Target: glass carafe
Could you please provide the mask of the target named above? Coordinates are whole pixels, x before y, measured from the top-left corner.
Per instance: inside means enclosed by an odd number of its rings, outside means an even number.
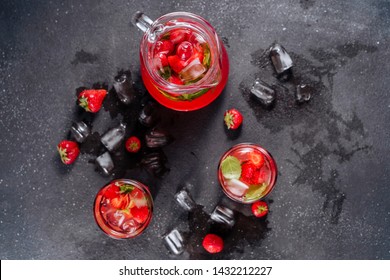
[[[227,82],[229,70],[228,56],[225,47],[212,26],[204,19],[197,15],[185,12],[175,12],[164,15],[153,21],[141,12],[137,12],[133,18],[133,24],[144,32],[140,47],[140,55],[141,73],[144,84],[151,95],[161,104],[169,108],[180,111],[187,111],[196,110],[206,106],[216,99],[221,93]]]

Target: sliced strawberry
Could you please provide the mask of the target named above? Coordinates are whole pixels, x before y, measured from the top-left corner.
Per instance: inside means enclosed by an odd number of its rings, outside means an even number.
[[[135,136],[132,136],[128,138],[125,144],[126,150],[131,153],[136,153],[140,150],[141,146],[141,143],[139,138]]]
[[[224,246],[224,243],[222,238],[217,235],[213,234],[207,234],[204,238],[202,244],[205,250],[210,253],[217,253],[221,252]]]
[[[104,195],[107,199],[111,199],[116,197],[120,195],[120,190],[119,186],[115,185],[116,184],[111,184],[106,190],[104,193]]]
[[[181,72],[181,70],[185,68],[188,63],[188,61],[184,61],[179,58],[179,56],[175,55],[171,56],[168,56],[168,61],[169,65],[173,71],[177,73]]]
[[[97,112],[101,109],[102,104],[108,92],[104,89],[88,89],[83,91],[79,94],[78,99],[79,105],[83,108],[88,112],[96,113]]]
[[[251,162],[258,168],[261,168],[263,166],[264,162],[264,157],[262,153],[258,151],[254,151],[249,154]]]
[[[61,159],[64,164],[71,164],[75,161],[78,156],[80,152],[79,148],[77,143],[73,141],[63,140],[57,145],[57,149],[60,155]]]
[[[245,183],[249,185],[253,185],[258,184],[259,177],[260,173],[260,170],[252,163],[249,162],[247,163],[242,164],[241,169],[241,176],[240,180]]]
[[[174,49],[174,45],[171,41],[167,40],[162,40],[164,41],[157,41],[155,48],[155,53],[164,53],[166,55],[171,54]]]
[[[142,206],[144,207],[135,207],[131,208],[131,213],[133,217],[137,222],[142,224],[143,223],[146,221],[149,215],[149,210],[147,206]]]
[[[180,78],[175,75],[171,75],[168,79],[168,82],[178,85],[183,85],[184,83]]]
[[[264,201],[258,201],[254,203],[253,202],[251,209],[253,214],[258,218],[263,217],[268,214],[269,208],[268,209],[268,204]]]

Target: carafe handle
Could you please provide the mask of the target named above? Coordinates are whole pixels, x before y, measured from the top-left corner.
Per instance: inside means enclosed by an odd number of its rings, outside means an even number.
[[[133,15],[132,22],[132,24],[139,28],[141,31],[146,32],[150,27],[153,22],[153,20],[152,20],[142,12],[138,11]]]

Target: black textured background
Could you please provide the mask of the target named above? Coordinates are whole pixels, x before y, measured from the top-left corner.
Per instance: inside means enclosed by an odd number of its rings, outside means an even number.
[[[383,0],[357,1],[288,1],[97,1],[16,1],[0,2],[0,259],[7,259],[280,259],[390,259],[389,131],[390,111],[389,84],[390,2]],[[170,170],[163,179],[156,179],[135,166],[126,154],[118,154],[116,172],[111,178],[100,176],[92,163],[100,148],[92,147],[102,133],[122,119],[129,123],[128,133],[141,133],[135,118],[145,94],[131,108],[121,107],[113,94],[106,100],[103,108],[93,119],[94,136],[82,148],[82,153],[74,165],[67,168],[60,161],[55,147],[68,133],[71,123],[84,115],[75,104],[77,88],[98,85],[111,89],[113,78],[119,70],[130,70],[137,82],[136,86],[142,95],[143,88],[139,81],[139,63],[138,48],[142,33],[129,25],[131,15],[138,10],[144,10],[152,19],[173,11],[187,11],[201,15],[213,25],[226,45],[230,60],[230,77],[224,93],[210,106],[196,112],[180,113],[161,108],[162,124],[177,139],[165,149]],[[242,142],[255,142],[269,150],[275,158],[279,168],[278,183],[268,199],[271,211],[264,222],[250,216],[249,207],[230,202],[219,188],[216,171],[219,158],[230,146]],[[96,226],[92,213],[92,204],[97,191],[113,177],[131,177],[149,185],[154,195],[155,211],[150,227],[136,239],[119,241],[108,238]],[[278,41],[290,52],[295,64],[294,71],[295,77],[315,87],[315,92],[310,103],[299,106],[295,104],[292,84],[278,82],[264,52],[274,41]],[[274,110],[265,110],[248,97],[245,88],[259,77],[278,88],[278,98]],[[236,210],[237,224],[229,233],[208,224],[208,215],[219,202]],[[186,252],[178,257],[170,255],[162,243],[162,236],[175,227],[184,233],[187,245]],[[234,106],[243,113],[245,120],[239,135],[226,134],[222,121],[224,110]],[[224,253],[211,256],[201,248],[201,239],[209,231],[221,232],[226,242]],[[186,184],[199,207],[189,215],[174,203],[173,196],[179,186]]]

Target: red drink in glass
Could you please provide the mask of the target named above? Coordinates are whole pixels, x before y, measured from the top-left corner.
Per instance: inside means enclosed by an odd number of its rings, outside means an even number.
[[[121,239],[124,238],[131,238],[139,235],[145,230],[151,220],[153,209],[153,203],[151,195],[147,187],[139,182],[127,179],[119,179],[111,182],[100,190],[95,198],[94,207],[94,213],[95,219],[99,227],[108,235],[113,238]]]
[[[272,190],[276,182],[277,176],[277,169],[276,164],[270,153],[258,145],[249,143],[242,143],[234,146],[223,155],[219,163],[218,172],[219,181],[224,192],[230,199],[243,203],[252,203],[268,195]]]

